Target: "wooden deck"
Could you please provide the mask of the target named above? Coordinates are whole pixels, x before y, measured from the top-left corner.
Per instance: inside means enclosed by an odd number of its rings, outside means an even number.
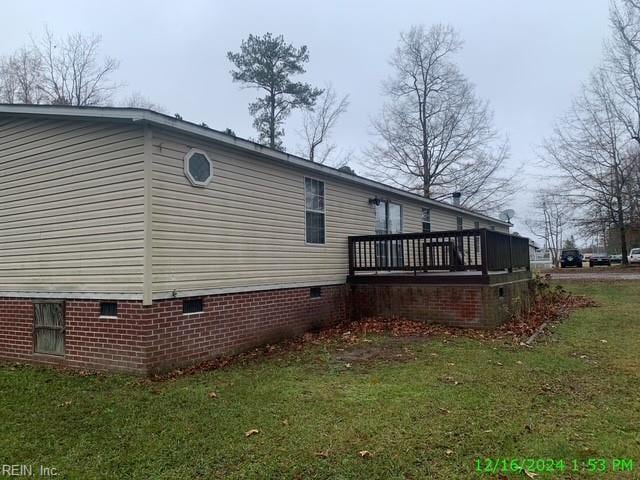
[[[514,274],[530,278],[529,243],[527,238],[485,229],[464,230],[400,234],[355,236],[349,237],[349,279],[354,282],[389,282],[396,278],[398,283],[436,283],[446,281],[450,283],[481,283],[488,284],[511,278],[505,274]]]
[[[446,285],[479,284],[492,285],[530,279],[532,273],[526,269],[511,271],[490,272],[486,274],[478,271],[466,271],[444,272],[440,271],[422,272],[389,271],[379,272],[362,272],[348,276],[347,283],[356,284],[380,284],[384,283],[411,284],[437,284]]]

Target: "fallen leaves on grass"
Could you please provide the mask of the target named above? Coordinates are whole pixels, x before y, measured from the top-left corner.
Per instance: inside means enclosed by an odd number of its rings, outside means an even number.
[[[209,398],[218,398],[218,396],[216,392],[212,391],[207,394]]]
[[[358,454],[363,458],[367,458],[372,456],[371,452],[370,452],[366,450],[363,450],[358,452]]]
[[[326,458],[325,459],[329,457],[329,451],[327,448],[327,450],[316,452],[315,451],[315,456],[322,458]]]
[[[557,322],[569,316],[572,311],[581,308],[598,306],[597,302],[585,296],[575,295],[569,293],[559,286],[553,287],[549,284],[549,275],[535,279],[536,285],[536,292],[528,308],[513,317],[511,322],[506,323],[494,331],[497,336],[512,337],[513,341],[518,344],[535,333],[537,329],[545,323]]]
[[[454,378],[450,376],[448,376],[443,378],[443,382],[455,385],[458,385],[462,383],[458,381]]]
[[[259,433],[259,430],[257,429],[252,429],[246,432],[245,431],[245,436],[248,437],[252,436]]]

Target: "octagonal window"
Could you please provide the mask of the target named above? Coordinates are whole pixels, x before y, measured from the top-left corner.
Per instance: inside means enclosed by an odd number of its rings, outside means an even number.
[[[185,157],[184,168],[186,176],[193,185],[203,187],[209,184],[212,179],[213,173],[212,163],[211,161],[205,152],[197,149],[191,149]]]

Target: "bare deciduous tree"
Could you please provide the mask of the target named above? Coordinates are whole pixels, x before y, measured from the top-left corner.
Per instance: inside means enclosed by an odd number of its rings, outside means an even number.
[[[83,106],[105,105],[110,103],[112,96],[120,85],[111,81],[110,77],[119,68],[119,62],[111,57],[100,58],[101,37],[97,35],[86,36],[80,33],[72,34],[57,40],[49,30],[45,29],[42,39],[32,41],[32,46],[21,48],[12,55],[0,61],[0,93],[2,100],[8,103],[41,103]]]
[[[422,26],[415,26],[401,35],[399,44],[390,61],[395,73],[383,86],[388,99],[379,118],[372,123],[379,140],[370,150],[371,166],[379,178],[402,188],[420,193],[429,198],[442,198],[454,191],[462,192],[462,205],[486,211],[499,209],[515,193],[514,182],[515,174],[505,175],[504,165],[509,153],[508,143],[499,136],[493,125],[492,114],[487,103],[477,97],[473,87],[453,62],[452,57],[461,47],[461,42],[456,32],[449,26],[436,25],[427,30]]]
[[[623,258],[623,263],[627,264],[626,232],[630,204],[626,194],[628,183],[632,176],[638,146],[628,134],[626,126],[619,116],[614,94],[614,84],[609,72],[602,68],[595,72],[579,98],[575,100],[569,113],[562,118],[555,129],[553,137],[546,142],[544,147],[545,159],[549,164],[559,169],[564,180],[564,194],[583,215],[583,226],[589,219],[600,225],[605,214],[608,218],[609,224],[618,230]]]
[[[309,160],[323,164],[330,158],[336,149],[336,145],[328,141],[331,133],[341,115],[346,112],[349,104],[348,95],[339,98],[333,86],[329,84],[325,88],[323,93],[319,96],[313,109],[307,109],[304,113],[302,122],[303,126],[302,130],[300,134],[306,144],[302,150],[301,154],[306,155]]]
[[[526,220],[525,223],[534,235],[542,239],[544,243],[544,247],[549,251],[553,265],[557,267],[559,265],[560,253],[562,249],[564,231],[571,219],[567,212],[572,211],[567,206],[566,199],[554,191],[542,191],[534,202],[535,218]]]
[[[640,55],[640,1],[636,0],[612,0],[610,8],[610,21],[615,35],[619,40],[627,45]]]
[[[44,98],[44,93],[41,88],[42,82],[42,65],[40,56],[37,50],[32,48],[22,47],[13,54],[0,60],[0,101],[7,103],[37,104],[42,102]]]
[[[79,106],[103,105],[108,104],[119,85],[111,81],[110,77],[119,67],[119,63],[115,58],[107,57],[99,60],[99,52],[101,41],[101,36],[95,34],[87,36],[80,33],[70,34],[66,38],[56,39],[49,30],[45,30],[45,34],[37,45],[42,60],[43,70],[43,81],[42,88],[48,97],[50,103]]]
[[[139,108],[152,110],[161,113],[165,113],[168,111],[160,105],[153,102],[147,97],[143,95],[139,92],[134,92],[126,98],[123,103],[124,106],[132,108]]]

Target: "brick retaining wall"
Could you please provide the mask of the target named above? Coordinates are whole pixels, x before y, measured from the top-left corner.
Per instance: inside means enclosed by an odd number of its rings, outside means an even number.
[[[510,318],[512,314],[528,304],[531,290],[531,281],[527,279],[503,284],[486,285],[482,284],[456,285],[422,284],[404,284],[366,283],[351,285],[351,315],[353,319],[368,317],[399,317],[407,319],[462,327],[489,328],[502,324]]]

